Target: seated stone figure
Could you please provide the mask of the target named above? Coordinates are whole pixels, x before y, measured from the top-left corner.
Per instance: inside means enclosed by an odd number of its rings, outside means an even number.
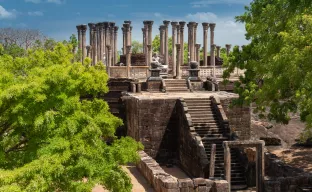
[[[157,63],[157,68],[160,68],[161,69],[161,73],[167,73],[167,69],[168,67],[169,66],[165,65],[163,56],[161,56],[157,53],[153,53],[152,58],[152,62],[156,63],[152,65],[154,65],[154,67]]]

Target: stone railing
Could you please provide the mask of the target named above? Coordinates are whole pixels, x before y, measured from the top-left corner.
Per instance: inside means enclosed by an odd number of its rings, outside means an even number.
[[[199,70],[200,68],[199,75],[203,80],[207,78],[208,77],[212,77],[213,75],[213,67],[211,66],[201,66],[200,65]],[[217,78],[222,78],[223,73],[225,69],[224,67],[220,66],[215,66],[215,74]],[[234,77],[239,77],[239,76],[244,74],[245,70],[243,70],[235,68],[235,69],[231,75],[229,76]],[[189,75],[189,71],[188,73],[189,66],[187,65],[188,66],[183,66],[181,67],[182,73],[182,77],[188,77]]]
[[[139,152],[140,159],[137,166],[140,171],[147,180],[154,188],[156,192],[173,192],[196,191],[202,191],[225,192],[229,192],[228,182],[224,180],[217,180],[215,181],[207,179],[201,178],[189,178],[179,179],[175,178],[171,175],[165,172],[154,159],[149,156],[143,151]]]
[[[176,111],[178,115],[178,122],[180,130],[179,131],[179,141],[180,145],[179,149],[179,158],[182,169],[190,175],[192,175],[195,177],[204,177],[204,173],[206,169],[209,169],[208,164],[209,164],[203,143],[200,136],[196,133],[195,129],[192,124],[191,116],[188,112],[188,108],[186,103],[182,98],[177,100],[176,107]]]
[[[223,133],[225,137],[230,136],[229,123],[229,121],[224,110],[222,106],[219,98],[211,96],[210,98],[212,102],[213,110],[216,112],[218,120],[221,124],[221,125],[225,132]]]
[[[110,78],[127,78],[140,79],[144,79],[148,77],[148,71],[149,67],[147,66],[133,66],[129,67],[130,75],[130,77],[128,77],[128,72],[127,74],[128,67],[126,66],[113,66],[109,67],[110,74]]]

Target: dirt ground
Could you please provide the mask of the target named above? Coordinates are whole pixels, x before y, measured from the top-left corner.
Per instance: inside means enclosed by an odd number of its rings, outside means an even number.
[[[127,172],[131,179],[131,181],[133,185],[132,192],[154,192],[154,190],[151,185],[149,185],[147,181],[135,166],[124,166],[122,167],[125,172]],[[108,192],[108,190],[105,190],[102,186],[98,185],[93,188],[92,192]]]

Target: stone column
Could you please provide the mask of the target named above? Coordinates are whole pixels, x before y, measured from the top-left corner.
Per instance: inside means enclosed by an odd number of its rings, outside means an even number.
[[[211,65],[213,68],[213,78],[217,77],[215,75],[215,51],[216,45],[214,44],[212,45],[211,46],[211,56],[210,54],[211,62],[210,60]]]
[[[97,23],[96,25],[97,31],[97,52],[98,56],[97,60],[100,61],[102,61],[101,55],[102,53],[102,42],[103,44],[102,39],[102,28],[101,23]]]
[[[101,38],[100,40],[101,35],[99,34],[101,34],[100,27],[101,29],[100,23],[97,23],[96,26],[97,42],[96,41],[97,56],[97,61],[101,61],[102,60],[101,57]]]
[[[124,27],[120,28],[122,29],[123,37],[123,43],[122,52],[124,56],[126,53],[126,41],[125,32],[125,28]]]
[[[163,22],[163,23],[165,27],[165,51],[164,49],[165,53],[165,65],[166,63],[169,67],[169,54],[168,39],[168,27],[170,23],[171,22],[166,20],[164,21]]]
[[[180,26],[178,23],[176,26],[177,33],[177,37],[176,41],[179,45],[180,41]]]
[[[188,32],[188,54],[190,54],[190,44],[191,46],[190,39],[191,39],[190,34],[191,34],[190,30],[190,26],[191,25],[187,24]]]
[[[211,23],[209,24],[210,30],[210,34],[211,32],[210,37],[210,45],[212,46],[214,43],[214,31],[216,24],[215,23]],[[210,55],[212,55],[212,51],[210,49]]]
[[[129,30],[129,24],[126,23],[124,24],[123,25],[125,36],[125,46],[127,46],[129,45],[129,34],[128,36]],[[126,47],[125,48],[126,51]]]
[[[171,22],[172,28],[172,74],[174,78],[176,75],[176,67],[177,69],[176,64],[176,29],[177,31],[176,27],[178,23],[179,22]]]
[[[86,52],[86,35],[87,25],[81,25],[82,41],[82,62],[83,62],[87,55]]]
[[[198,23],[195,23],[194,28],[194,44],[198,43],[197,42],[197,31]]]
[[[108,55],[107,50],[107,46],[106,48],[107,42],[106,40],[107,38],[108,22],[103,22],[103,57],[105,57],[104,61],[106,65],[107,61],[107,59],[106,59],[107,57],[107,53]]]
[[[126,59],[127,73],[127,77],[130,78],[130,74],[131,60],[131,45],[127,45],[126,48]]]
[[[145,53],[146,39],[145,33],[145,29],[143,28],[142,27],[143,41],[143,53]]]
[[[220,56],[221,46],[216,46],[217,52],[217,57],[220,58]]]
[[[90,51],[91,48],[89,44],[88,46],[86,46],[87,53],[87,57],[91,58],[90,57],[91,49]]]
[[[114,50],[114,55],[113,64],[115,65],[118,61],[118,56],[117,49],[118,51],[117,47],[118,43],[117,45],[118,37],[118,31],[119,27],[117,26],[115,26],[114,29],[114,48],[113,52]]]
[[[149,43],[147,46],[148,63],[148,66],[150,66],[152,60],[151,57],[149,57],[152,53],[152,47]]]
[[[107,22],[106,28],[105,39],[106,55],[106,62],[108,62],[107,58],[108,52],[108,48],[106,47],[107,45],[111,45],[110,42],[111,42],[110,39],[110,22]]]
[[[190,57],[190,61],[195,61],[195,44],[194,39],[195,41],[194,37],[195,31],[194,33],[196,23],[194,22],[189,22],[188,24],[190,36],[189,34],[189,45],[190,43],[189,47]]]
[[[180,30],[180,48],[181,46],[180,58],[181,60],[180,59],[181,67],[184,63],[184,31],[185,23],[187,22],[181,21],[179,22]]]
[[[201,44],[197,44],[195,45],[196,47],[196,60],[200,66],[200,50]]]
[[[115,24],[116,23],[112,22],[110,24],[110,38],[111,52],[112,52],[111,55],[111,64],[114,65],[115,63],[114,64],[115,52],[115,36],[114,38],[115,33],[114,30]]]
[[[148,21],[143,21],[144,26],[145,38],[145,46],[143,47],[145,54],[145,58],[146,66],[149,66],[150,65],[148,61],[149,56],[147,48],[148,43],[149,45],[148,30]]]
[[[109,78],[110,76],[110,68],[112,64],[111,63],[112,50],[110,45],[106,45],[107,51],[108,49],[107,56],[107,71]]]
[[[148,43],[150,47],[149,49],[148,47],[149,51],[149,61],[148,65],[149,63],[149,66],[152,60],[152,29],[153,21],[149,21],[148,26]]]
[[[176,44],[177,50],[177,60],[176,73],[176,77],[177,79],[181,79],[181,69],[180,69],[182,64],[181,55],[180,57],[181,53],[181,46],[180,44]]]
[[[105,38],[104,40],[105,35],[104,28],[104,22],[101,22],[100,24],[101,34],[100,32],[101,40],[101,50],[100,48],[101,52],[101,59],[104,63],[105,62],[104,60],[105,50],[105,46],[104,42],[105,44]]]
[[[78,34],[78,50],[81,51],[82,51],[82,38],[81,25],[77,25],[79,26],[76,26]],[[81,63],[82,61],[82,56],[81,54],[80,61]]]
[[[227,56],[229,56],[231,47],[231,44],[226,44],[225,47],[226,45],[226,50]]]
[[[207,40],[208,34],[209,23],[202,23],[203,29],[203,42],[204,46],[203,55],[203,62],[204,66],[207,66],[208,65],[207,56],[208,48],[208,44]]]
[[[134,27],[130,26],[130,34],[129,32],[130,40],[130,44],[132,47],[132,30],[133,28]]]
[[[92,28],[94,27],[94,23],[88,23],[89,29],[89,39],[90,43],[89,41],[90,47],[90,56],[88,56],[92,59],[93,58],[92,55],[93,39],[93,35]]]
[[[164,48],[164,27],[162,24],[159,28],[160,32],[160,48],[159,52],[160,50],[160,55],[164,55],[164,51],[165,53]]]
[[[223,146],[224,148],[224,164],[225,174],[225,178],[229,184],[229,188],[231,185],[231,154],[230,149],[228,145]],[[230,192],[230,189],[229,190]]]
[[[94,66],[97,62],[97,45],[96,47],[97,43],[97,31],[95,25],[92,29],[93,37],[93,41],[92,46],[93,44],[92,49],[92,58],[93,62],[92,62]]]

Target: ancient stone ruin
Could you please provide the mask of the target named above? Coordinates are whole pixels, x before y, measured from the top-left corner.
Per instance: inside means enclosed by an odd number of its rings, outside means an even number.
[[[79,46],[82,53],[81,58],[82,63],[86,57],[91,57],[93,66],[99,61],[106,66],[106,70],[110,78],[108,85],[110,91],[103,97],[108,103],[113,114],[123,119],[125,125],[117,130],[117,136],[130,136],[144,145],[144,150],[139,153],[141,158],[137,165],[142,174],[157,192],[199,191],[224,192],[237,190],[270,191],[293,191],[306,190],[308,186],[312,184],[312,177],[304,175],[299,171],[291,169],[277,162],[268,154],[264,152],[264,141],[258,140],[250,140],[251,132],[251,111],[250,106],[230,106],[232,100],[238,97],[233,91],[233,84],[243,72],[237,69],[235,73],[231,74],[230,83],[226,85],[221,83],[223,70],[222,61],[220,54],[221,47],[215,45],[214,38],[215,23],[202,23],[203,37],[203,60],[200,59],[200,49],[201,45],[197,43],[197,29],[201,26],[195,22],[172,22],[165,20],[159,28],[160,36],[160,45],[159,56],[152,53],[152,29],[153,21],[144,21],[142,30],[143,36],[143,53],[131,54],[132,30],[131,21],[125,21],[122,25],[121,30],[123,34],[122,53],[118,62],[117,57],[117,35],[119,27],[113,22],[89,23],[90,40],[88,46],[86,42],[87,25],[77,25]],[[185,24],[187,28],[187,37],[189,59],[188,63],[184,64],[184,42]],[[172,55],[169,55],[168,30],[170,23],[172,28]],[[227,56],[230,52],[231,44],[225,45]],[[208,32],[210,28],[210,46],[208,46]],[[208,47],[211,51],[208,57]],[[181,173],[176,175],[173,171]],[[286,176],[291,171],[290,177]]]

